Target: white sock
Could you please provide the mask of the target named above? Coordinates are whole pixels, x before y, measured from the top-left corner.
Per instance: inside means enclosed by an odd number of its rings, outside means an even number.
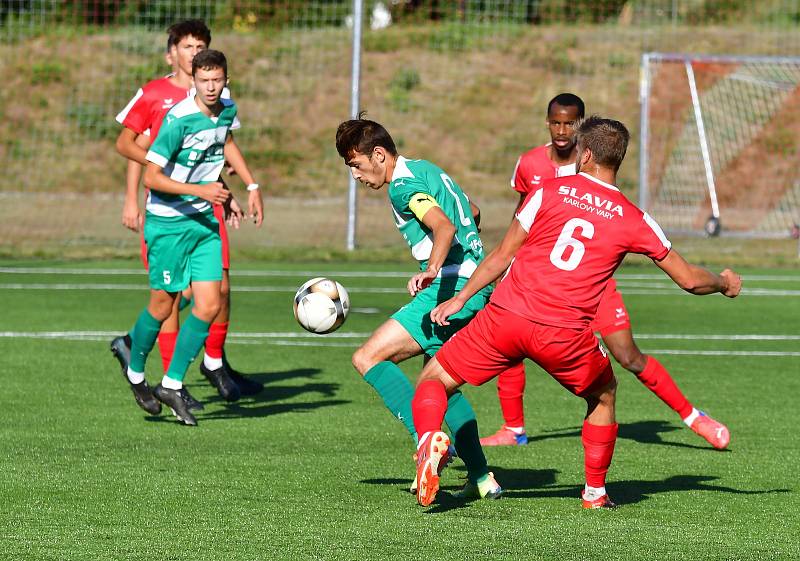
[[[140,372],[136,372],[132,370],[128,366],[127,372],[127,376],[131,384],[138,384],[142,383],[145,379],[144,373]]]
[[[583,498],[587,500],[594,500],[606,495],[606,490],[604,486],[595,488],[590,486],[587,483],[583,492]]]
[[[687,417],[683,419],[683,422],[689,427],[691,427],[692,423],[700,416],[700,412],[695,408],[693,406],[692,412]]]
[[[222,358],[213,358],[206,354],[205,353],[203,361],[205,367],[210,370],[216,370],[223,367],[223,363]]]
[[[505,425],[504,424],[504,428],[513,432],[517,435],[525,434],[525,430],[524,426],[518,427],[513,427]]]
[[[175,380],[165,375],[162,379],[161,385],[165,388],[175,390],[179,390],[183,388],[183,384],[182,381]]]

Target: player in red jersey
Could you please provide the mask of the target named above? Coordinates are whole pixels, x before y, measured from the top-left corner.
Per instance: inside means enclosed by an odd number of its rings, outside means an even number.
[[[422,370],[413,402],[413,415],[420,442],[417,454],[418,501],[425,506],[435,498],[439,483],[438,468],[447,458],[448,436],[440,430],[448,395],[465,383],[480,385],[529,357],[570,391],[586,400],[588,410],[582,427],[586,482],[582,495],[583,508],[609,508],[615,506],[606,493],[605,482],[616,440],[615,398],[616,382],[609,359],[590,328],[604,290],[626,253],[646,254],[682,289],[699,296],[719,292],[731,298],[737,296],[742,285],[739,276],[728,268],[718,275],[686,262],[672,247],[655,220],[628,201],[615,185],[617,172],[626,152],[629,135],[622,122],[592,116],[577,127],[577,175],[545,181],[529,194],[499,247],[491,252],[456,296],[433,309],[430,317],[440,325],[447,325],[449,317],[460,310],[465,300],[509,270],[494,292],[489,305],[443,346]]]
[[[168,36],[166,60],[173,66],[173,74],[152,81],[143,86],[116,119],[124,126],[116,142],[117,150],[128,159],[125,204],[123,210],[123,225],[135,231],[141,230],[142,216],[138,206],[138,187],[148,147],[159,131],[164,117],[171,107],[191,94],[193,86],[192,73],[192,60],[198,52],[207,48],[211,40],[210,29],[200,20],[187,20],[172,25],[167,31]],[[223,207],[215,204],[214,213],[220,225],[220,234],[223,245],[223,275],[220,312],[210,326],[205,355],[200,367],[201,371],[224,398],[230,401],[238,399],[240,394],[251,395],[260,392],[263,386],[232,369],[225,359],[223,347],[227,335],[230,310],[229,247]],[[248,185],[249,196],[248,209],[259,227],[263,220],[263,205],[260,189],[251,174],[238,148],[233,142],[229,162]],[[181,299],[177,299],[171,316],[163,323],[158,339],[164,371],[168,369],[174,350],[179,328],[179,304]],[[130,346],[124,337],[112,340],[111,348],[126,373]],[[234,200],[230,217],[232,226],[238,227],[242,212]],[[142,236],[142,259],[147,269],[147,253]],[[199,402],[193,401],[193,407],[200,408]],[[155,408],[154,401],[144,399],[149,403]],[[230,96],[226,90],[222,97]],[[238,119],[233,128],[238,128]],[[136,401],[142,406],[142,399]]]
[[[596,315],[591,324],[593,331],[599,332],[606,346],[618,363],[631,372],[650,390],[678,414],[686,425],[717,449],[725,449],[730,441],[730,433],[726,426],[697,410],[686,398],[665,368],[654,357],[643,354],[634,341],[629,318],[622,296],[616,287],[616,282],[611,278],[603,294]],[[574,174],[577,151],[574,130],[575,123],[584,117],[584,103],[577,95],[562,92],[548,103],[547,123],[551,138],[551,143],[533,149],[520,156],[510,183],[520,195],[518,211],[528,193],[536,188],[545,180]],[[498,394],[505,423],[496,433],[481,439],[481,444],[486,446],[527,444],[524,419],[523,400],[525,381],[524,367],[520,365],[497,377]]]

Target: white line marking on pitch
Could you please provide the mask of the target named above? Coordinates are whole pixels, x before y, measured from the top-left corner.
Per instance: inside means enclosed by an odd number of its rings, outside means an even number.
[[[346,278],[407,278],[413,275],[414,271],[314,271],[308,270],[302,271],[280,270],[235,270],[231,271],[232,276],[263,277],[301,277],[328,276]],[[142,268],[88,268],[84,269],[64,267],[0,267],[0,273],[13,274],[96,275],[122,275],[143,276],[147,273]],[[779,282],[800,282],[800,276],[794,275],[756,275],[744,275],[745,282],[750,281]],[[667,280],[663,274],[648,274],[620,273],[614,276],[617,280]]]
[[[145,291],[149,288],[143,284],[76,283],[6,283],[0,285],[0,290],[107,290],[130,291]],[[625,295],[670,296],[679,295],[689,295],[676,287],[672,288],[666,286],[662,288],[655,286],[648,289],[627,289],[621,285],[622,291]],[[800,296],[800,290],[763,289],[757,288],[744,288],[741,294],[745,296],[758,297],[793,297]],[[291,293],[295,292],[297,287],[291,286],[248,286],[234,285],[231,289],[235,292],[269,293],[278,292]],[[349,286],[348,291],[353,293],[390,294],[407,294],[406,288],[377,287],[357,287]]]

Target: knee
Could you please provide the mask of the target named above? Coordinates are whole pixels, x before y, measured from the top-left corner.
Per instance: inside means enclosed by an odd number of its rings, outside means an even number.
[[[149,313],[158,321],[163,322],[169,317],[172,311],[173,300],[169,298],[152,298],[148,307]]]
[[[634,345],[620,349],[615,349],[612,353],[621,366],[627,370],[636,374],[642,371],[646,364],[646,359],[639,349]]]
[[[218,299],[215,299],[210,301],[200,301],[196,300],[192,312],[197,318],[210,323],[218,314],[220,310],[220,303]]]
[[[363,346],[354,352],[351,358],[352,363],[355,368],[363,377],[377,362],[372,354],[367,351],[364,346]]]

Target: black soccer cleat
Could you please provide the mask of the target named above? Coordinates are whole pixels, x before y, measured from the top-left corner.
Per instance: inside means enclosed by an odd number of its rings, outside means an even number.
[[[200,364],[200,371],[218,391],[219,395],[229,402],[233,402],[239,399],[241,394],[239,386],[231,379],[224,367],[213,370],[207,369],[202,361]]]
[[[180,390],[176,390],[165,388],[159,383],[152,392],[158,400],[170,408],[177,419],[186,426],[197,426],[197,422],[194,416],[192,415],[186,402],[185,396],[188,392],[183,388]]]
[[[183,399],[186,403],[189,410],[204,410],[204,405],[190,394],[185,387],[181,390]]]
[[[230,365],[224,352],[223,353],[223,366],[231,379],[235,382],[239,388],[241,396],[248,396],[255,395],[261,392],[264,387],[262,383],[251,379],[237,371]]]
[[[110,345],[110,350],[120,363],[122,375],[132,390],[135,400],[139,407],[152,415],[158,415],[161,411],[161,404],[154,397],[151,389],[145,380],[138,384],[133,384],[129,379],[127,375],[131,352],[131,340],[128,334],[113,339]]]

